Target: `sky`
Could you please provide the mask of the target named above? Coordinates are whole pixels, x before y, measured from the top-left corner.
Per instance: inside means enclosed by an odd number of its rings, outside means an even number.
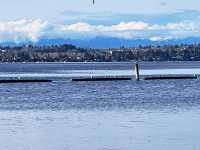
[[[95,0],[95,5],[92,4],[92,0],[14,0],[0,0],[1,3],[0,8],[0,42],[5,41],[13,41],[17,42],[26,41],[31,41],[35,42],[44,38],[65,38],[88,39],[101,36],[130,39],[138,39],[165,40],[175,38],[197,37],[200,36],[200,1],[196,0]]]

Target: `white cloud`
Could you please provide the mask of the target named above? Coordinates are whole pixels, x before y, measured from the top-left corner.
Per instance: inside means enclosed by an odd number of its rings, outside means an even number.
[[[13,42],[31,41],[35,42],[40,39],[45,38],[89,38],[99,36],[106,36],[122,38],[130,39],[139,38],[148,38],[153,41],[184,37],[193,36],[200,36],[199,24],[197,21],[193,22],[186,22],[170,23],[163,25],[155,24],[151,24],[144,22],[121,22],[121,23],[108,26],[102,25],[94,25],[83,22],[79,22],[72,24],[53,24],[49,22],[40,20],[41,19],[33,20],[27,20],[22,20],[4,22],[0,22],[0,41],[15,41]]]
[[[112,29],[110,30],[119,31],[134,30],[142,30],[147,29],[149,25],[147,23],[141,22],[121,22],[120,24],[114,25],[110,27]]]
[[[62,30],[64,31],[68,31],[83,32],[90,32],[94,30],[95,28],[96,27],[89,24],[80,22],[78,23],[69,25],[63,26]]]
[[[12,21],[4,22],[0,22],[0,40],[4,41],[8,40],[8,41],[12,40],[17,42],[20,41],[29,40],[33,41],[37,41],[39,37],[43,35],[41,34],[45,34],[44,32],[46,27],[48,26],[48,23],[44,21],[39,20],[27,20],[23,19],[25,20]]]

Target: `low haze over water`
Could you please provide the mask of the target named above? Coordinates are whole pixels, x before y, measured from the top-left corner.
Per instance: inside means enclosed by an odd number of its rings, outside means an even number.
[[[67,63],[65,64],[0,64],[0,78],[15,76],[43,76],[54,77],[59,76],[55,82],[49,83],[6,84],[0,84],[0,149],[5,150],[134,150],[162,150],[200,150],[200,132],[199,128],[200,120],[200,80],[172,80],[140,81],[138,82],[134,80],[130,81],[82,82],[71,82],[69,79],[74,76],[97,75],[133,75],[133,63]],[[175,63],[142,63],[141,68],[143,74],[153,74],[163,72],[172,73],[196,74],[200,73],[199,68],[200,62],[177,62]]]

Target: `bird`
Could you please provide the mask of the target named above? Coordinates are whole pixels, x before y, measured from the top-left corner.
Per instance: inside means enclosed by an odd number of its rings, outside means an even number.
[[[93,0],[93,6],[95,4],[95,0]]]

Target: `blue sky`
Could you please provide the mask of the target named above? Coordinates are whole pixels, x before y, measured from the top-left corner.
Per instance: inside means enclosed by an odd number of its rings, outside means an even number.
[[[148,38],[154,40],[163,40],[173,38],[183,38],[193,36],[200,36],[200,1],[196,0],[120,0],[96,0],[95,5],[92,5],[92,0],[14,0],[7,0],[5,1],[1,0],[0,13],[0,41],[14,41],[18,42],[27,40],[36,41],[42,38],[92,38],[98,36],[108,36],[120,38],[136,39],[137,38]]]
[[[23,18],[30,19],[42,18],[43,19],[53,19],[60,16],[64,12],[88,12],[97,13],[106,12],[119,13],[140,14],[148,15],[151,14],[160,14],[173,13],[177,11],[184,10],[195,10],[200,11],[200,6],[198,0],[96,0],[96,4],[94,6],[90,4],[92,4],[92,0],[14,0],[1,0],[0,15],[0,19],[3,20],[19,19]]]

